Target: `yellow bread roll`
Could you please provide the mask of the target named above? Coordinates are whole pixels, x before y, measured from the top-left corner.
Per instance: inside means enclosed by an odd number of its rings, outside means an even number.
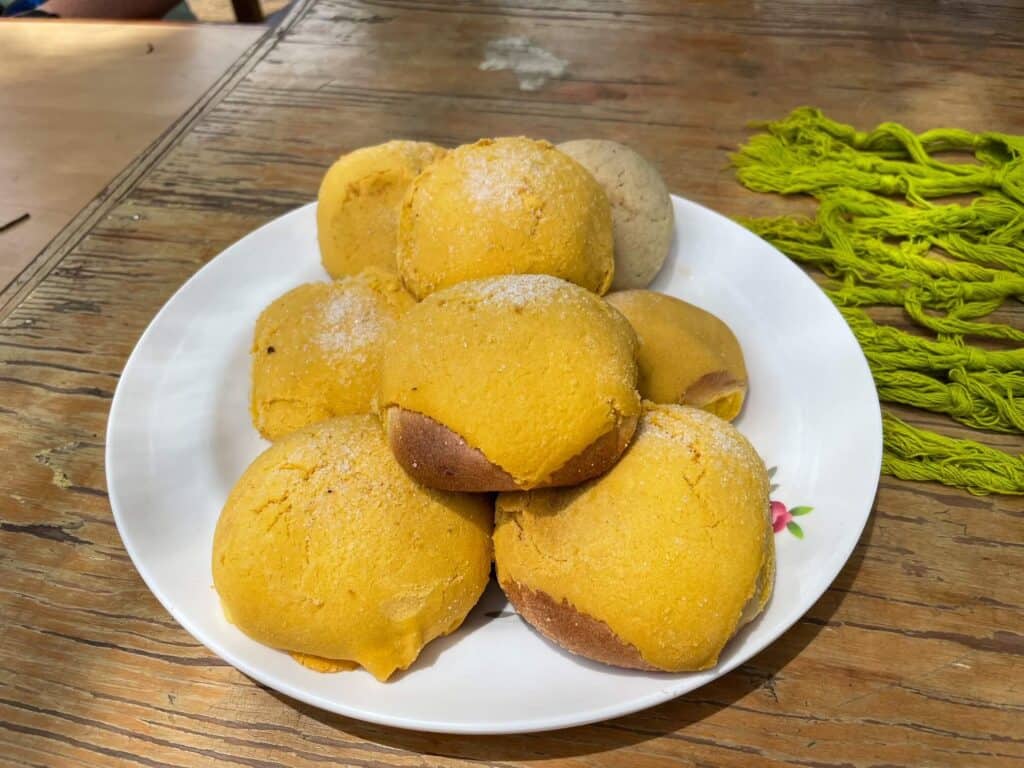
[[[769,481],[765,466],[749,442],[730,424],[709,413],[688,407],[647,403],[632,445],[618,463],[604,475],[579,487],[499,495],[494,543],[498,581],[521,615],[543,634],[572,652],[618,666],[679,672],[714,667],[726,642],[767,604],[774,580],[774,545],[769,513]]]
[[[712,314],[676,298],[648,290],[632,290],[609,294],[607,300],[627,317],[637,334],[640,344],[638,356],[639,390],[643,398],[660,403],[679,403],[702,408],[727,420],[732,420],[740,413],[747,390],[747,373],[741,348],[734,334],[725,323]]]
[[[318,195],[317,230],[322,262],[328,273],[335,278],[356,273],[369,266],[394,270],[399,212],[405,195],[411,183],[422,170],[445,153],[444,148],[425,142],[395,140],[383,144],[357,149],[343,156],[332,165],[323,178]]]
[[[603,295],[611,284],[614,268],[611,211],[605,192],[583,166],[545,142],[521,137],[489,139],[458,147],[423,172],[412,185],[403,204],[399,227],[398,262],[400,273],[410,291],[420,299],[434,291],[467,280],[497,275],[534,273],[555,275]]]
[[[235,485],[224,507],[215,532],[212,561],[214,582],[228,619],[257,642],[294,653],[299,661],[321,671],[346,668],[345,662],[357,662],[381,681],[412,664],[425,644],[456,629],[480,597],[490,576],[492,508],[487,497],[429,491],[415,484],[391,457],[377,418],[365,414],[330,420],[296,432],[273,445],[253,462]]]
[[[583,288],[548,275],[514,275],[470,281],[433,294],[405,314],[386,346],[382,367],[380,404],[384,412],[390,444],[403,465],[423,484],[455,490],[500,490],[577,483],[606,469],[619,456],[632,434],[641,405],[636,389],[635,336],[627,321],[605,301]]]
[[[369,412],[379,384],[379,365],[385,339],[400,315],[415,303],[395,274],[373,268],[333,283],[309,283],[293,289],[269,305],[257,319],[252,350],[252,384],[250,410],[254,426],[267,439],[276,439],[292,431],[333,416]]]

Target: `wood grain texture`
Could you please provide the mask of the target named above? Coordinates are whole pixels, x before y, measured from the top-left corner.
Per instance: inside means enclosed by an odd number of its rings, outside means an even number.
[[[7,284],[105,186],[120,168],[142,152],[215,82],[263,32],[263,28],[239,26],[25,19],[0,24],[0,47],[5,65],[0,69],[0,147],[0,223],[26,211],[32,215],[28,221],[0,235],[0,289]]]
[[[792,202],[743,191],[727,169],[726,154],[745,138],[747,121],[776,117],[805,102],[864,127],[889,118],[919,129],[940,125],[1024,133],[1024,14],[1017,6],[987,3],[907,4],[897,2],[555,3],[546,2],[469,3],[301,1],[279,29],[247,53],[203,101],[121,175],[41,256],[31,274],[0,296],[0,467],[0,694],[0,766],[454,766],[464,764],[659,768],[663,766],[1003,766],[1024,763],[1024,693],[1019,682],[1024,644],[1020,575],[1024,570],[1024,504],[1017,498],[977,498],[943,487],[883,479],[873,516],[850,562],[832,587],[788,633],[741,668],[692,694],[642,713],[598,725],[526,737],[466,738],[402,732],[325,714],[264,689],[204,651],[160,608],[130,564],[112,522],[103,475],[103,431],[118,373],[144,326],[180,283],[237,237],[314,196],[321,174],[340,151],[398,136],[455,144],[482,136],[524,133],[556,141],[591,136],[624,140],[661,168],[671,189],[734,216],[792,210]],[[568,62],[567,73],[534,92],[521,91],[513,72],[478,70],[488,40],[524,34]],[[936,418],[908,411],[910,421],[927,426]]]

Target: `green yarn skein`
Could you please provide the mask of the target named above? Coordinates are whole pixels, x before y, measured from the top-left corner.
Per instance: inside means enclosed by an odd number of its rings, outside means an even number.
[[[802,106],[780,121],[769,123],[731,158],[740,182],[754,191],[812,195],[819,201],[815,218],[789,216],[742,220],[743,224],[798,262],[823,274],[823,288],[840,310],[864,350],[882,400],[940,413],[974,429],[1013,434],[1024,434],[1024,346],[1024,329],[988,317],[1009,301],[1024,302],[1024,136],[936,128],[918,135],[895,123],[884,123],[867,133],[829,119],[818,110]],[[883,414],[884,446],[883,472],[905,479],[936,481],[976,493],[1024,494],[1024,459],[974,441],[950,437],[913,427],[887,412]],[[878,322],[864,308],[900,307],[919,333]],[[935,157],[936,152],[971,152],[976,163],[948,163]],[[931,201],[955,195],[975,195],[967,204]]]

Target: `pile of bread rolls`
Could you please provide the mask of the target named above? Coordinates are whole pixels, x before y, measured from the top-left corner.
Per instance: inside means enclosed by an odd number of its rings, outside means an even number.
[[[345,154],[329,169],[321,185],[316,220],[322,260],[331,281],[303,285],[281,296],[262,312],[254,329],[251,401],[252,424],[272,444],[241,476],[223,508],[213,543],[213,576],[227,618],[245,633],[320,672],[362,666],[382,681],[411,665],[425,644],[457,629],[483,593],[494,565],[500,586],[524,620],[567,651],[621,667],[677,672],[712,667],[728,640],[763,609],[773,589],[774,555],[765,464],[730,422],[741,411],[748,381],[739,343],[723,321],[678,299],[646,290],[667,256],[673,236],[672,200],[656,170],[631,149],[611,141],[581,140],[559,146],[522,137],[489,139],[447,150],[426,142],[394,141]]]

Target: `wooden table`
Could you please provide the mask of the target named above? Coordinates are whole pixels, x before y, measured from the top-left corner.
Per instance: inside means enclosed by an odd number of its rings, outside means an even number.
[[[28,212],[32,218],[0,234],[0,289],[12,280],[67,223],[125,166],[174,123],[262,34],[262,27],[168,23],[111,23],[91,21],[20,20],[0,22],[0,225]]]
[[[103,432],[118,373],[145,324],[182,281],[229,243],[265,221],[313,198],[322,172],[339,152],[399,135],[454,145],[480,136],[524,133],[556,140],[597,135],[629,142],[657,163],[674,190],[735,216],[781,210],[789,203],[743,191],[727,168],[726,154],[746,136],[745,124],[808,102],[864,127],[891,118],[921,129],[943,124],[1024,133],[1024,13],[994,4],[927,5],[892,2],[570,3],[467,3],[301,1],[281,27],[262,40],[162,139],[127,168],[34,263],[28,278],[0,295],[0,668],[0,765],[243,766],[524,764],[535,761],[562,766],[997,766],[1024,762],[1024,621],[1020,591],[1024,560],[1024,506],[1018,498],[977,498],[948,488],[883,479],[873,516],[855,553],[830,590],[783,638],[733,673],[674,702],[616,721],[554,733],[500,738],[462,738],[396,731],[320,712],[256,685],[194,642],[158,605],[132,567],[115,530],[104,490]],[[514,72],[480,70],[487,41],[522,34],[567,62],[567,72],[534,91],[521,90]]]

